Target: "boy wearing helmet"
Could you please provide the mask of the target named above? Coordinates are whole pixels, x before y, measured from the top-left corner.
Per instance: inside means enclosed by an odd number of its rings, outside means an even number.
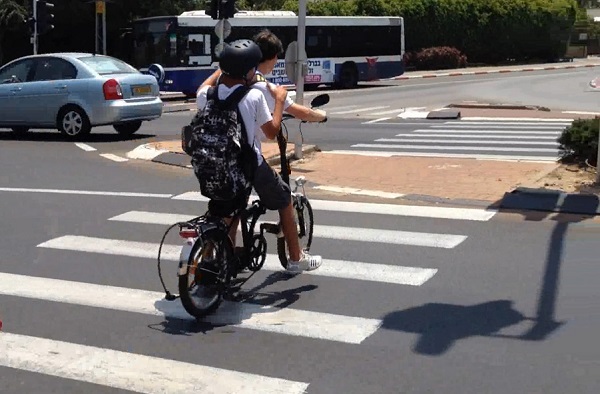
[[[283,53],[283,46],[281,41],[277,36],[267,29],[263,29],[253,37],[253,41],[260,47],[262,55],[253,82],[252,87],[261,90],[267,101],[269,109],[273,113],[275,109],[275,101],[270,93],[270,89],[274,86],[265,79],[264,75],[272,72],[277,62],[279,54]],[[284,104],[283,110],[298,119],[310,122],[321,122],[327,119],[325,111],[317,109],[312,109],[303,105],[295,103],[289,96],[286,96]],[[221,74],[221,70],[217,69],[212,75],[203,82],[199,89],[209,86],[214,86]]]
[[[287,269],[292,272],[317,269],[321,264],[321,257],[303,253],[300,249],[293,211],[290,188],[263,158],[260,140],[256,134],[259,129],[268,139],[274,139],[280,131],[283,108],[287,95],[287,90],[279,86],[269,86],[269,94],[274,102],[274,109],[271,114],[264,95],[259,89],[250,89],[238,104],[249,142],[253,146],[257,162],[254,178],[253,186],[265,207],[279,212],[283,233],[288,245],[290,258]],[[225,45],[220,55],[220,66],[221,74],[216,84],[219,99],[224,100],[241,85],[247,86],[251,84],[262,55],[259,45],[250,40],[237,40]],[[243,199],[225,202],[209,200],[209,211],[218,216],[229,218],[234,210],[246,206],[249,195],[249,190]],[[203,109],[207,101],[207,92],[210,85],[205,84],[197,92],[197,108]],[[237,218],[231,227],[230,236],[235,246],[238,222]]]

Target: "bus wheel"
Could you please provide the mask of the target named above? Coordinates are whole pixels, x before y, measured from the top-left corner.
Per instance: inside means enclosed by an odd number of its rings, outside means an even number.
[[[341,88],[345,89],[354,88],[357,86],[358,78],[358,73],[355,65],[351,64],[345,64],[342,68],[340,76],[340,80],[339,84]]]

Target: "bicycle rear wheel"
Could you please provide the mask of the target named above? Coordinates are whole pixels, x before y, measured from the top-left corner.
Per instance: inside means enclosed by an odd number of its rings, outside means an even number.
[[[300,249],[308,253],[312,243],[314,222],[313,219],[313,211],[309,201],[305,196],[301,195],[293,196],[294,216],[298,233]],[[284,236],[280,238],[277,238],[277,249],[280,262],[283,267],[287,269],[289,257],[289,253]]]
[[[233,251],[227,237],[219,231],[212,231],[205,233],[202,237],[197,239],[191,250],[185,275],[179,276],[179,292],[183,307],[191,315],[200,319],[214,312],[220,305],[231,280],[231,276],[228,267],[229,263],[233,257]]]

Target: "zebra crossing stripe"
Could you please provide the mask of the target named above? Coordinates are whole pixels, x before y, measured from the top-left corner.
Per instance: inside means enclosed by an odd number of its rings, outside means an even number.
[[[310,199],[310,203],[314,211],[324,211],[358,213],[375,214],[391,216],[401,216],[474,221],[489,221],[497,212],[497,210],[491,209],[462,208],[448,207],[422,206],[395,204],[366,203],[326,200]],[[171,198],[177,200],[198,201],[209,201],[199,192],[187,192]],[[357,151],[330,151],[329,153],[337,153],[352,154]],[[258,199],[256,195],[251,195],[250,200]]]
[[[455,146],[440,146],[418,145],[402,145],[388,144],[390,145],[382,144],[356,144],[351,146],[354,148],[366,148],[389,149],[411,149],[434,150],[465,150],[488,151],[517,152],[530,152],[557,153],[557,149],[543,148],[517,148],[513,147],[509,148],[497,147],[477,147]]]
[[[557,149],[560,145],[556,142],[552,141],[547,142],[545,141],[523,141],[519,140],[511,141],[475,140],[463,139],[423,139],[429,136],[412,136],[415,137],[421,137],[417,139],[411,138],[382,138],[374,140],[374,142],[410,143],[431,143],[454,144],[471,144],[508,145],[542,145],[555,146]]]
[[[185,393],[200,392],[208,394],[217,393],[221,394],[288,393],[298,394],[305,393],[310,384],[264,376],[178,361],[55,340],[4,332],[0,332],[0,366],[22,370],[136,392],[148,393],[152,392]]]
[[[216,325],[227,325],[247,329],[287,335],[355,344],[359,344],[375,332],[382,324],[381,320],[301,310],[290,308],[279,308],[267,305],[224,301],[216,313],[203,319],[205,322]],[[0,273],[0,294],[11,296],[30,298],[128,312],[186,320],[195,320],[184,309],[179,300],[171,301],[165,300],[163,293],[134,289],[19,275]]]
[[[336,260],[323,258],[323,265],[316,270],[303,273],[303,275],[311,275],[394,284],[418,286],[422,285],[436,274],[437,269],[368,263],[354,261]],[[134,257],[156,260],[158,255],[159,244],[80,236],[68,235],[46,241],[37,247],[44,248]],[[161,251],[161,261],[179,261],[179,254],[182,246],[165,244]],[[268,254],[262,271],[282,271],[278,256],[274,254]]]
[[[368,242],[372,243],[376,242],[399,245],[410,245],[426,247],[447,248],[454,248],[464,241],[467,237],[463,235],[428,233],[362,228],[336,226],[322,225],[315,225],[312,237],[351,241]],[[151,224],[170,225],[175,223],[192,219],[195,216],[175,214],[141,211],[130,211],[123,214],[108,219],[114,221]]]
[[[537,156],[515,155],[478,154],[474,153],[473,154],[447,153],[425,152],[391,151],[357,150],[334,150],[332,151],[323,152],[326,154],[351,155],[356,155],[374,157],[436,157],[459,158],[467,158],[479,160],[505,161],[509,162],[524,161],[535,163],[542,163],[555,162],[559,158],[556,156]]]

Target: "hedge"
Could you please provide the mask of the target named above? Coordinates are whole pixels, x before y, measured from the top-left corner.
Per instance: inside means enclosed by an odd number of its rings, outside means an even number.
[[[416,52],[428,47],[454,47],[467,56],[471,63],[497,63],[512,60],[552,61],[564,56],[570,32],[575,20],[578,9],[576,0],[315,0],[307,3],[307,15],[399,15],[405,18],[405,42],[407,51]],[[298,12],[297,0],[287,0],[282,8]]]
[[[600,119],[596,118],[592,119],[575,119],[572,124],[564,129],[557,141],[560,144],[559,149],[562,162],[573,162],[581,164],[586,162],[593,166],[597,166],[598,138],[600,126]]]

